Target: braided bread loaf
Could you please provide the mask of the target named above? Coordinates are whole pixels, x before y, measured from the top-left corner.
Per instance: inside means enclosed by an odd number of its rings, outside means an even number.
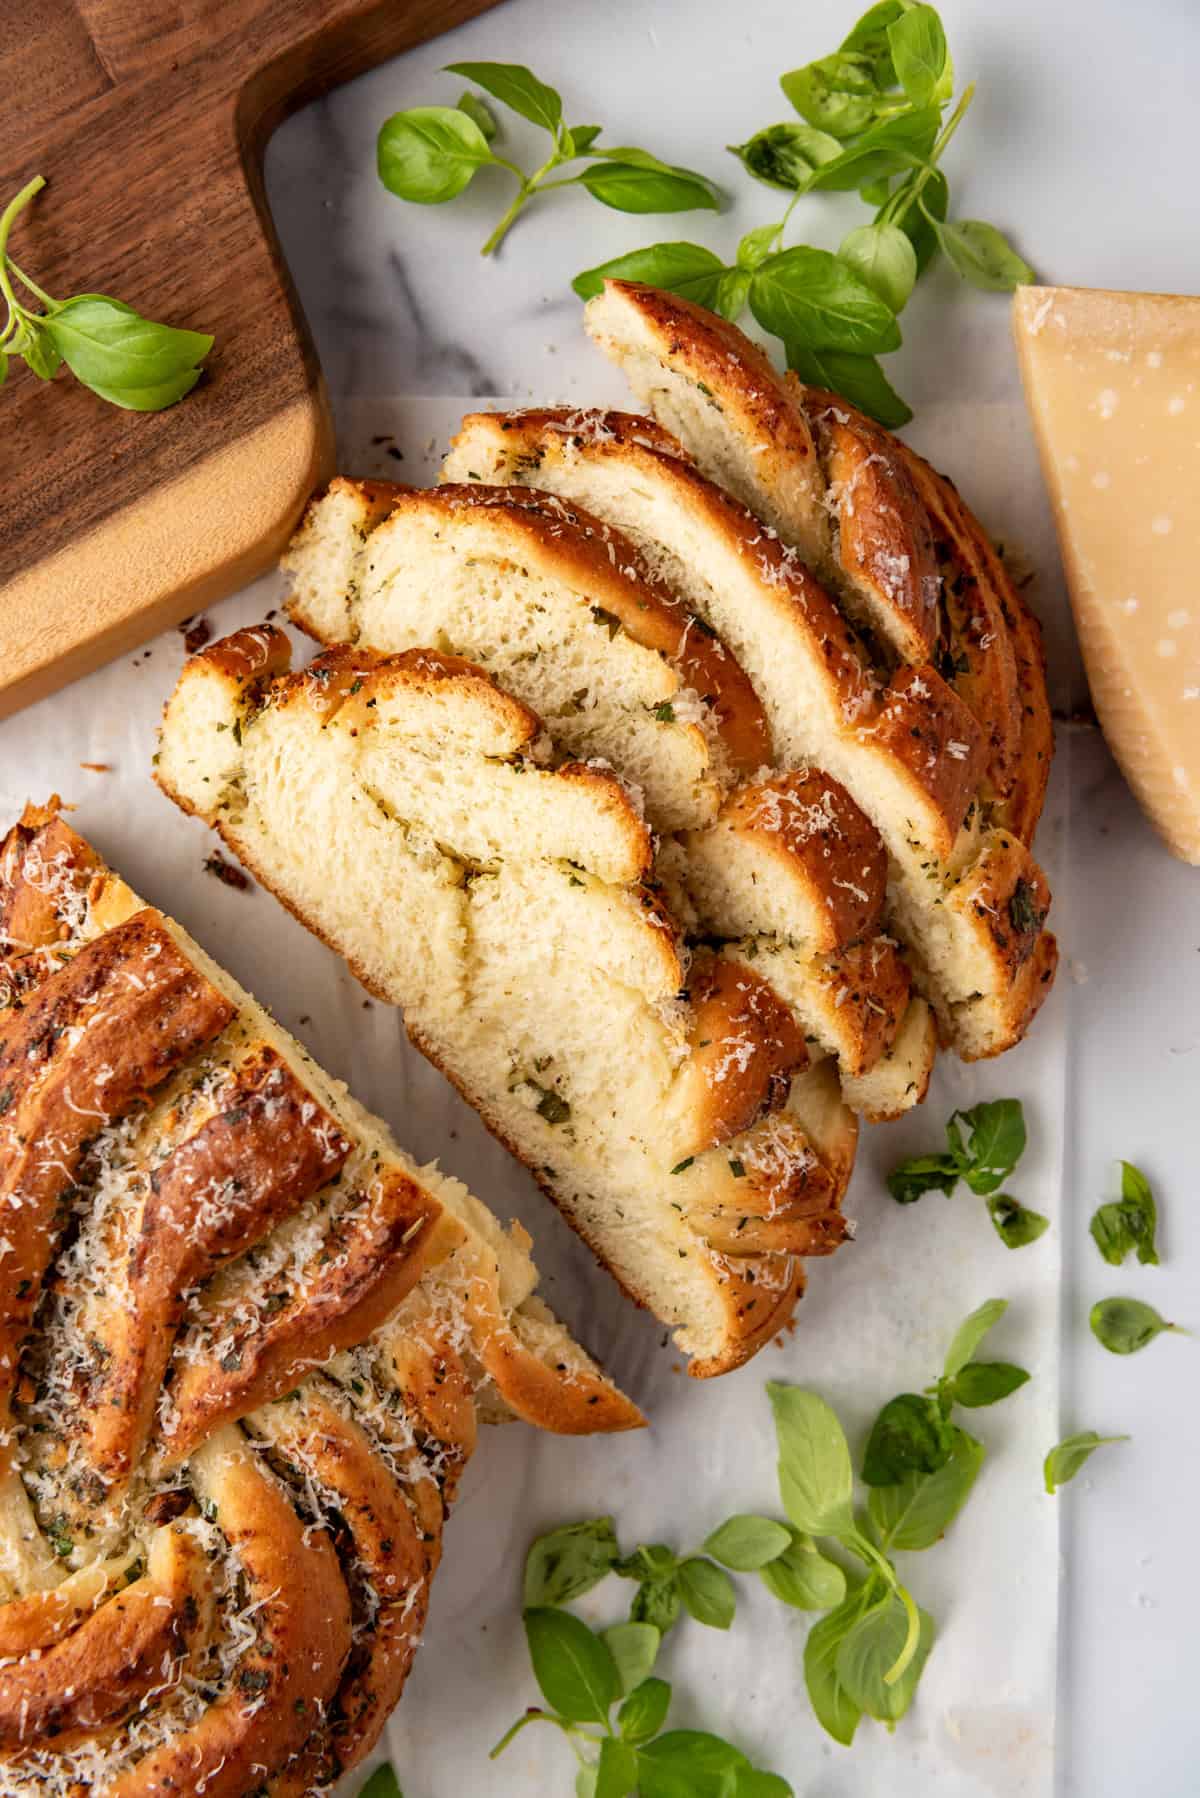
[[[371,1748],[400,1692],[420,1634],[446,1516],[483,1407],[568,1432],[632,1428],[642,1419],[540,1305],[522,1231],[507,1233],[457,1182],[408,1162],[385,1132],[172,922],[141,902],[62,819],[55,804],[27,810],[0,850],[0,1621],[0,1786],[7,1798],[304,1795],[324,1789]]]

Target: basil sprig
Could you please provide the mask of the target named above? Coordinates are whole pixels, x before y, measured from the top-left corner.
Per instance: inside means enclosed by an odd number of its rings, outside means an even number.
[[[631,214],[719,208],[716,190],[706,176],[666,163],[636,146],[597,146],[600,126],[566,126],[561,95],[522,65],[493,62],[465,62],[449,65],[447,71],[463,77],[550,135],[549,155],[531,172],[491,148],[500,130],[488,104],[468,90],[455,107],[423,106],[399,112],[386,119],[377,136],[377,169],[383,184],[399,198],[421,204],[441,204],[458,196],[483,167],[496,167],[517,177],[517,192],[481,249],[484,256],[494,253],[519,215],[537,195],[566,187],[580,187],[602,204]],[[587,165],[573,174],[559,175],[560,168],[587,159]]]
[[[757,323],[783,340],[788,365],[807,383],[830,387],[890,428],[907,423],[912,411],[890,385],[876,357],[900,346],[898,316],[939,251],[959,276],[978,289],[1006,291],[1033,278],[1033,271],[990,223],[949,219],[949,187],[939,164],[971,103],[975,86],[968,86],[950,113],[955,76],[942,22],[933,6],[905,0],[880,0],[859,19],[836,52],[782,76],[781,87],[801,119],[768,125],[730,150],[754,179],[792,195],[781,221],[750,235],[766,248],[747,255],[745,238],[733,265],[725,265],[700,246],[667,242],[611,259],[577,276],[573,287],[585,299],[598,291],[606,277],[645,281],[704,303],[734,321],[748,304]],[[806,194],[857,191],[874,216],[845,235],[836,253],[806,247],[784,248],[783,239],[796,204]],[[1004,1239],[1017,1246],[1019,1230]]]
[[[1159,1265],[1156,1241],[1157,1208],[1149,1183],[1139,1169],[1123,1159],[1119,1164],[1121,1172],[1121,1199],[1101,1204],[1091,1219],[1090,1232],[1104,1260],[1111,1265],[1121,1266],[1129,1252],[1135,1251],[1141,1265]]]
[[[18,216],[47,183],[40,175],[26,184],[0,214],[0,294],[7,310],[0,332],[0,385],[5,379],[10,358],[19,357],[40,380],[51,381],[64,363],[82,384],[113,405],[134,411],[153,412],[173,405],[194,387],[214,340],[210,335],[169,327],[144,318],[124,302],[103,294],[87,293],[56,301],[17,266],[8,253],[8,240]],[[14,281],[37,301],[37,310],[18,298]]]
[[[912,1204],[932,1190],[951,1197],[960,1181],[986,1200],[988,1214],[999,1237],[1009,1249],[1025,1246],[1040,1237],[1049,1226],[1048,1218],[1023,1206],[1014,1196],[999,1191],[1026,1147],[1026,1129],[1020,1100],[1004,1099],[979,1104],[965,1111],[954,1111],[945,1126],[948,1150],[907,1159],[887,1176],[888,1191],[899,1204]]]
[[[1071,1481],[1099,1446],[1127,1441],[1131,1439],[1126,1435],[1102,1436],[1091,1429],[1067,1437],[1048,1452],[1044,1464],[1044,1480],[1046,1493],[1053,1495],[1061,1485]]]

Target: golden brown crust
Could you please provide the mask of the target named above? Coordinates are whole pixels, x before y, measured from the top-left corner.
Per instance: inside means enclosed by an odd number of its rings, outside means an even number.
[[[983,761],[983,743],[979,728],[968,709],[931,666],[903,667],[891,678],[874,716],[862,725],[862,733],[888,749],[893,767],[910,786],[914,811],[919,807],[928,846],[941,860],[949,858],[978,785]]]
[[[752,939],[725,945],[724,956],[754,970],[791,1009],[807,1039],[836,1056],[841,1073],[852,1076],[865,1073],[890,1051],[908,1004],[912,988],[912,976],[893,939],[878,935],[850,945],[831,956],[809,957],[787,946]]]
[[[677,1074],[669,1108],[669,1154],[676,1161],[726,1142],[750,1127],[763,1112],[777,1108],[786,1098],[791,1075],[807,1066],[808,1056],[803,1037],[790,1011],[765,982],[749,969],[700,950],[692,964],[688,982],[692,1013],[687,1057]]]

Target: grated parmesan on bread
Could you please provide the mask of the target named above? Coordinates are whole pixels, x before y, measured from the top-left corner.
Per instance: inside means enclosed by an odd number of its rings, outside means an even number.
[[[481,1417],[518,1416],[563,1433],[632,1428],[644,1421],[538,1300],[525,1232],[504,1231],[480,1202],[434,1167],[416,1168],[386,1132],[171,920],[141,902],[51,805],[28,810],[0,845],[0,1190],[4,1203],[0,1296],[0,1760],[6,1798],[159,1798],[164,1791],[241,1798],[248,1792],[324,1790],[371,1750],[400,1692],[420,1636],[446,1514]]]
[[[845,1233],[838,1205],[853,1161],[854,1119],[838,1100],[833,1070],[815,1066],[789,1007],[750,969],[688,942],[659,893],[645,882],[653,842],[632,797],[610,769],[534,759],[542,722],[475,667],[425,648],[393,655],[343,644],[296,673],[280,672],[284,639],[269,630],[239,633],[190,660],[166,709],[156,778],[173,799],[215,825],[227,844],[308,926],[341,951],[370,990],[403,1007],[408,1032],[522,1160],[625,1287],[673,1329],[696,1374],[718,1373],[746,1359],[780,1326],[803,1287],[803,1255],[828,1253]],[[795,1109],[804,1090],[825,1090],[831,1079],[836,1103],[820,1112],[826,1150],[810,1141]],[[484,711],[505,723],[490,736],[472,720]]]

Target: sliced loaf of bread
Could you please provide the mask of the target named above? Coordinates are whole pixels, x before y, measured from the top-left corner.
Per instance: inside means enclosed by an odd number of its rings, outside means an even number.
[[[178,803],[214,824],[230,847],[306,924],[342,952],[370,990],[403,1007],[409,1032],[520,1157],[627,1289],[674,1329],[695,1374],[719,1373],[751,1355],[787,1318],[803,1285],[803,1256],[830,1252],[847,1232],[838,1206],[853,1162],[855,1127],[828,1057],[814,1063],[790,1009],[749,965],[686,944],[679,926],[647,879],[653,839],[629,792],[608,769],[555,760],[540,718],[473,664],[428,648],[390,655],[346,644],[291,674],[286,639],[267,626],[215,643],[188,663],[165,712],[157,780]]]

